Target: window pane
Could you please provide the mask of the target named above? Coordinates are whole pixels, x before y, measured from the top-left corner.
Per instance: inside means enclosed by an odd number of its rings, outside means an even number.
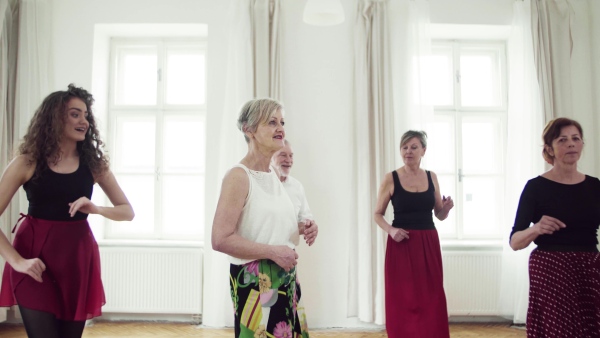
[[[164,171],[168,172],[179,171],[187,171],[204,172],[205,156],[205,125],[203,119],[195,117],[171,117],[165,117],[164,124],[164,138],[163,163]]]
[[[120,222],[110,221],[111,232],[110,237],[117,238],[120,236],[131,237],[138,237],[141,235],[153,234],[154,230],[154,212],[155,208],[154,197],[155,196],[154,189],[155,180],[153,175],[144,174],[130,175],[121,174],[116,176],[120,186],[124,192],[132,206],[136,216],[132,222]]]
[[[156,122],[154,117],[129,116],[122,116],[116,118],[116,161],[115,163],[117,171],[133,171],[154,172],[155,162],[155,126]]]
[[[168,235],[182,235],[189,239],[199,239],[204,232],[204,177],[199,175],[162,175],[163,183],[162,204],[163,202],[162,213],[163,231]]]
[[[463,106],[497,107],[502,106],[502,101],[500,67],[498,52],[486,50],[481,51],[473,50],[463,50],[460,57],[461,77],[461,102]]]
[[[432,50],[432,54],[426,76],[430,79],[432,100],[432,104],[438,106],[448,106],[453,105],[454,99],[453,88],[454,78],[453,74],[452,49],[444,47],[439,47]]]
[[[158,69],[157,62],[157,51],[155,46],[141,46],[136,48],[132,47],[126,48],[117,48],[117,58],[115,104],[120,105],[155,105],[157,101],[157,73]]]
[[[455,146],[454,121],[451,116],[436,115],[434,123],[432,123],[427,131],[428,141],[426,152],[424,158],[424,163],[428,169],[432,170],[439,174],[442,173],[455,173]]]
[[[456,234],[456,200],[455,175],[441,175],[436,172],[437,177],[441,195],[444,196],[450,196],[455,202],[455,206],[450,212],[447,219],[443,221],[438,220],[435,216],[433,216],[435,225],[440,235],[444,235],[444,237],[454,237]]]
[[[166,82],[167,80],[166,101],[169,104],[204,104],[206,100],[206,78],[205,55],[202,50],[195,50],[170,48],[167,52],[167,71]]]
[[[463,120],[462,129],[463,170],[465,174],[476,173],[497,173],[501,171],[500,161],[502,157],[502,153],[500,133],[500,123],[498,119],[472,118],[465,117]]]
[[[465,177],[463,180],[463,188],[464,194],[462,199],[463,215],[463,233],[468,237],[490,237],[499,235],[500,223],[502,219],[498,211],[503,210],[502,186],[500,178],[476,177]]]

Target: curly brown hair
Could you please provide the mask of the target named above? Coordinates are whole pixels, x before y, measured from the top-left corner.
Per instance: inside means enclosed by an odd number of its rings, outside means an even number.
[[[64,133],[64,127],[67,116],[66,111],[68,102],[73,98],[79,98],[85,103],[88,112],[87,119],[89,126],[84,141],[77,142],[77,148],[80,158],[80,163],[86,164],[95,176],[99,176],[105,173],[109,167],[109,160],[107,155],[103,153],[104,144],[101,140],[92,111],[93,97],[87,90],[69,83],[67,91],[56,91],[46,97],[36,111],[31,121],[23,140],[18,149],[19,154],[28,155],[31,163],[35,162],[36,166],[33,178],[37,178],[48,166],[48,162],[55,164],[60,160],[61,156],[59,145]]]

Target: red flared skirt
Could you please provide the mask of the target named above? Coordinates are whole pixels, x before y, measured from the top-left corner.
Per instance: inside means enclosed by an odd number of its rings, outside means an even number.
[[[446,299],[443,286],[443,271],[441,251],[437,230],[410,230],[410,239],[397,242],[388,236],[385,263],[385,286],[386,328],[389,338],[445,338],[449,337],[449,331]]]
[[[60,320],[81,321],[101,315],[101,308],[105,303],[105,296],[101,278],[99,249],[87,221],[52,221],[39,219],[27,216],[20,226],[13,243],[14,248],[26,259],[38,258],[44,262],[46,269],[42,275],[43,283],[38,282],[28,275],[17,272],[9,265],[5,265],[0,293],[0,307],[6,307],[17,304],[30,309],[52,313]]]
[[[530,286],[529,295],[529,304],[527,318],[527,336],[531,338],[552,337],[577,337],[596,338],[600,337],[600,252],[560,252],[544,251],[536,249],[530,254],[529,267]]]

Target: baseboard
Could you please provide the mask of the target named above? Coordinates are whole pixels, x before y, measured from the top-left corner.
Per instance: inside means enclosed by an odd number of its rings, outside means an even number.
[[[145,313],[141,314],[137,313],[103,313],[103,315],[99,317],[93,319],[93,321],[141,321],[164,322],[191,323],[189,324],[200,324],[202,320],[202,315],[178,314],[157,314]]]
[[[449,323],[503,323],[512,324],[512,320],[507,319],[503,317],[497,316],[449,316]]]

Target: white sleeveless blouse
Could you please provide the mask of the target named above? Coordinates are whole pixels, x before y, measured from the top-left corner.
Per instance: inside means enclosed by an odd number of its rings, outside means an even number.
[[[286,245],[293,249],[299,244],[299,231],[294,206],[279,178],[271,166],[270,172],[253,171],[241,164],[234,165],[245,170],[249,178],[249,190],[237,226],[237,231],[239,235],[254,242],[270,245]],[[253,261],[229,256],[230,263],[238,265]]]

